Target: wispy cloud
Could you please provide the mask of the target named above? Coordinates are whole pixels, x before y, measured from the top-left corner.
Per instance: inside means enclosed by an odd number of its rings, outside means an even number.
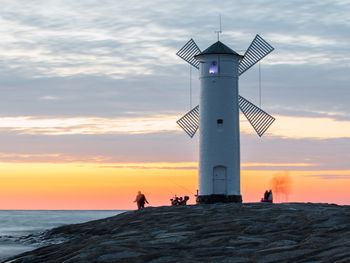
[[[50,135],[54,136],[80,134],[85,135],[114,134],[146,134],[166,132],[182,132],[182,129],[176,124],[176,120],[182,115],[151,115],[140,117],[112,117],[108,118],[92,117],[66,117],[54,118],[25,116],[21,117],[0,117],[0,130],[4,132],[6,131],[15,132],[19,134],[44,135]],[[323,117],[297,117],[278,115],[275,122],[269,129],[267,135],[285,138],[302,139],[308,138],[313,139],[350,138],[350,121],[344,121]],[[241,132],[245,134],[254,134],[254,131],[245,117],[241,114]]]
[[[87,75],[101,75],[116,78],[123,78],[128,75],[148,75],[153,73],[155,64],[169,65],[169,61],[174,61],[175,50],[169,44],[163,43],[168,41],[168,36],[163,33],[168,32],[174,41],[175,37],[183,34],[183,30],[158,23],[152,21],[151,17],[146,16],[142,19],[132,21],[122,14],[123,7],[116,3],[109,3],[110,9],[102,8],[106,14],[102,15],[95,9],[101,9],[100,3],[91,3],[91,5],[78,5],[72,4],[62,5],[57,2],[46,9],[38,6],[29,14],[25,7],[12,2],[8,7],[3,9],[0,21],[3,26],[1,32],[5,40],[0,45],[0,53],[4,62],[11,68],[26,72],[30,71],[33,77]],[[79,18],[73,24],[71,17]],[[87,12],[86,16],[81,16],[81,12]]]
[[[350,52],[348,39],[338,39],[320,35],[305,35],[298,33],[268,33],[265,37],[270,43],[274,43],[276,50],[265,59],[263,64],[270,65],[326,65],[330,66],[335,65],[345,67],[350,65],[350,58],[347,56],[343,56],[344,52]]]
[[[100,167],[102,168],[125,169],[149,169],[172,170],[194,170],[198,169],[198,164],[193,162],[183,163],[133,163],[111,164],[107,164]],[[250,162],[248,163],[242,163],[241,166],[244,169],[248,170],[255,169],[260,170],[260,169],[264,170],[279,169],[279,170],[284,169],[303,168],[312,167],[316,165],[309,163],[260,163]]]
[[[246,170],[299,170],[317,167],[317,164],[313,163],[265,163],[251,162],[249,163],[241,163],[241,167]]]
[[[276,115],[276,120],[269,129],[266,134],[270,135],[284,138],[303,139],[301,138],[316,139],[344,138],[350,138],[350,121],[342,121],[330,118],[324,117],[298,117],[290,116]],[[241,129],[247,133],[250,129],[249,124],[245,118],[241,117],[242,122]]]
[[[3,25],[0,31],[3,40],[0,44],[0,54],[3,61],[8,67],[28,73],[33,77],[89,75],[105,76],[117,79],[138,75],[138,76],[154,74],[163,67],[179,64],[175,54],[180,44],[190,36],[191,30],[203,37],[213,33],[214,25],[206,25],[209,15],[215,17],[205,8],[212,3],[167,3],[167,7],[162,8],[164,2],[158,1],[133,4],[123,4],[112,1],[82,3],[65,1],[54,1],[42,4],[30,1],[26,4],[15,1],[5,1],[2,7],[0,23]],[[237,22],[230,16],[238,4],[225,0],[216,10],[224,9],[225,27],[228,38],[238,39],[239,43],[251,33],[250,24],[256,20],[261,20],[268,24],[273,19],[275,32],[267,32],[265,35],[268,40],[276,44],[281,52],[278,56],[271,56],[265,63],[278,64],[300,64],[349,63],[349,59],[338,53],[340,47],[348,49],[350,40],[315,32],[311,35],[302,31],[283,33],[283,24],[287,29],[296,21],[294,13],[298,12],[298,22],[316,19],[321,24],[333,25],[341,21],[346,25],[349,19],[345,16],[348,6],[342,2],[321,4],[313,2],[297,7],[288,3],[274,3],[261,5],[259,1],[243,5],[236,19],[246,21],[246,28],[241,25],[237,28]],[[191,18],[193,5],[204,12],[195,19]],[[334,8],[337,12],[322,13],[327,6]],[[291,7],[298,8],[295,12],[290,11]],[[320,50],[312,50],[321,47],[326,49]],[[198,24],[204,27],[198,30]]]
[[[56,96],[52,96],[48,95],[47,96],[43,96],[39,97],[40,100],[44,100],[51,101],[59,100],[60,98]]]
[[[176,116],[162,115],[157,115],[155,116],[128,118],[110,118],[84,117],[70,118],[52,118],[18,117],[0,117],[0,130],[5,131],[13,131],[21,134],[44,135],[61,135],[84,134],[141,134],[177,131],[181,129],[176,124]]]
[[[182,162],[178,163],[132,163],[112,164],[108,164],[100,166],[100,168],[113,169],[143,169],[162,170],[194,170],[198,169],[197,163],[190,162],[186,163],[180,163]]]
[[[0,162],[13,163],[102,163],[112,161],[108,157],[104,156],[92,156],[74,155],[70,155],[66,153],[15,153],[17,152],[12,153],[8,153],[0,152]]]
[[[322,179],[329,180],[349,180],[350,178],[350,173],[348,174],[316,174],[306,175],[304,176],[310,177]]]
[[[266,35],[266,39],[267,38],[271,41],[278,44],[279,45],[284,45],[298,47],[298,48],[302,47],[306,48],[315,47],[328,47],[326,46],[340,47],[338,46],[345,47],[347,43],[344,39],[343,44],[335,39],[323,37],[323,36],[314,35],[292,34],[271,33]]]

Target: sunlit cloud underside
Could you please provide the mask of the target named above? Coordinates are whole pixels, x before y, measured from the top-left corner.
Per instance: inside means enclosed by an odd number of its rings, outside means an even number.
[[[177,162],[175,163],[167,162],[165,163],[128,163],[106,164],[102,165],[101,168],[120,169],[162,169],[166,170],[166,169],[189,170],[198,170],[198,163],[194,162]],[[276,167],[280,168],[305,167],[303,168],[316,166],[314,164],[308,163],[267,163],[249,162],[245,162],[240,164],[243,169],[251,169],[263,167],[270,168]]]
[[[143,117],[116,118],[88,117],[69,117],[65,118],[61,117],[54,118],[40,117],[39,118],[26,116],[18,117],[0,117],[0,131],[7,132],[14,132],[19,134],[42,135],[52,135],[50,136],[81,134],[90,135],[113,134],[147,134],[165,132],[182,132],[181,128],[175,123],[180,115],[151,115]],[[306,117],[276,116],[276,120],[267,132],[268,136],[276,136],[286,138],[302,139],[303,138],[318,139],[341,138],[350,138],[350,122],[337,120],[327,117]],[[250,134],[255,133],[253,129],[245,118],[241,116],[241,132],[245,134]]]
[[[106,134],[144,134],[175,131],[180,129],[176,125],[176,117],[174,116],[155,115],[153,116],[138,118],[111,118],[89,117],[57,118],[45,118],[23,117],[0,117],[0,130],[5,131],[12,131],[17,132],[20,134],[43,135],[62,135],[85,134],[93,135]]]

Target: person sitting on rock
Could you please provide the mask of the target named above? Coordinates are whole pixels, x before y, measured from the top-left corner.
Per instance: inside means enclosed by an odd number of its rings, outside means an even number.
[[[134,202],[136,202],[138,207],[138,210],[143,209],[146,202],[148,205],[149,203],[146,198],[144,194],[141,193],[141,191],[138,191],[138,193]]]
[[[173,206],[177,206],[179,203],[179,199],[175,194],[174,198],[170,199],[172,207]]]
[[[267,200],[267,202],[273,203],[273,197],[272,190],[269,190]]]
[[[268,202],[269,191],[267,190],[266,190],[262,199],[261,198],[261,202]]]
[[[269,193],[267,189],[264,194],[264,201],[266,202],[268,199]]]
[[[187,200],[188,202],[189,198],[188,196],[181,197],[177,197],[175,194],[174,198],[170,199],[171,203],[172,206],[185,205],[187,205]]]
[[[183,200],[181,204],[182,205],[187,205],[187,201],[189,200],[189,196],[184,196]]]

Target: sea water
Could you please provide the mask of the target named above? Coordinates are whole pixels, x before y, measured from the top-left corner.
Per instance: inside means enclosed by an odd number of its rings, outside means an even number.
[[[67,210],[59,211],[43,210],[37,211],[29,210],[0,210],[0,261],[12,256],[37,248],[41,244],[27,244],[21,241],[26,236],[33,234],[37,234],[49,229],[68,224],[82,223],[83,222],[104,218],[116,215],[125,212],[120,210],[107,211],[95,210]]]

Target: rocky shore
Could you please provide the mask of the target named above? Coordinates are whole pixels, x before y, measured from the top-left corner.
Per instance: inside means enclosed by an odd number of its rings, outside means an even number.
[[[131,211],[113,217],[81,224],[69,225],[53,229],[43,234],[40,238],[46,242],[47,246],[17,256],[4,261],[14,263],[23,262],[63,262],[67,263],[88,262],[150,262],[154,263],[165,262],[332,262],[342,263],[350,262],[350,206],[342,206],[323,204],[299,203],[274,204],[262,203],[234,204],[220,204],[189,206],[147,208],[141,211]]]

